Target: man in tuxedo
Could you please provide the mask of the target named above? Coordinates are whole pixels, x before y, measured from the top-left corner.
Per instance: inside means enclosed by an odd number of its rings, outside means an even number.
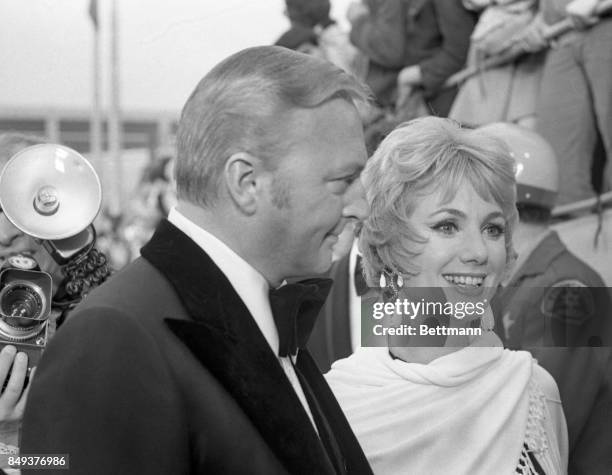
[[[362,128],[355,104],[367,100],[368,90],[328,62],[278,47],[254,47],[234,54],[212,69],[199,83],[183,109],[178,129],[176,170],[178,203],[142,250],[142,256],[93,293],[78,308],[47,348],[32,386],[24,420],[21,453],[68,454],[71,474],[179,474],[196,473],[309,474],[372,473],[340,408],[308,352],[302,349],[331,282],[316,280],[284,285],[284,279],[323,273],[331,266],[332,247],[347,222],[364,219],[368,211],[359,177],[366,158]]]

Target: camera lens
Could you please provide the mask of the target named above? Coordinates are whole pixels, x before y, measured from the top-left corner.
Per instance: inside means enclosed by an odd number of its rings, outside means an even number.
[[[41,316],[46,305],[42,291],[39,287],[28,282],[20,281],[15,281],[6,285],[0,293],[0,310],[3,316],[36,319]]]

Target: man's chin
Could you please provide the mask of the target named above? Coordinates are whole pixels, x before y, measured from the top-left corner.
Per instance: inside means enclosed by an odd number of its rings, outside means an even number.
[[[323,246],[320,250],[317,261],[318,265],[318,269],[320,273],[324,273],[328,272],[332,265],[335,259],[334,249],[334,245],[331,246],[327,245],[328,246]],[[337,242],[337,238],[333,243]]]
[[[312,277],[321,276],[327,274],[331,268],[332,264],[332,256],[331,251],[324,256],[319,256],[319,259],[310,261],[308,265],[300,266],[300,270],[296,270],[295,274],[288,277],[289,280],[299,280]]]
[[[328,273],[332,266],[333,262],[331,258],[331,256],[329,260],[328,260],[317,269],[317,273],[320,274],[324,274]]]

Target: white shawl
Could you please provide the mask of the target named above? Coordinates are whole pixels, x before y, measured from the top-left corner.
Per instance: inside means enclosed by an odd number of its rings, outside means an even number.
[[[388,348],[361,348],[351,357],[336,362],[326,377],[362,446],[376,474],[510,474],[515,472],[526,437],[529,406],[529,389],[534,361],[529,353],[503,350],[493,333],[486,333],[470,346],[436,359],[428,364],[407,363],[390,357]],[[537,441],[546,436],[538,433]]]

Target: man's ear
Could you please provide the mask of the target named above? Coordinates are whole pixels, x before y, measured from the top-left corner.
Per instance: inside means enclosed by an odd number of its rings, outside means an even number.
[[[229,194],[236,205],[245,213],[251,215],[256,211],[257,204],[258,184],[260,188],[262,178],[261,173],[263,169],[260,159],[250,154],[243,152],[239,152],[234,154],[226,161],[223,174],[223,178]]]

